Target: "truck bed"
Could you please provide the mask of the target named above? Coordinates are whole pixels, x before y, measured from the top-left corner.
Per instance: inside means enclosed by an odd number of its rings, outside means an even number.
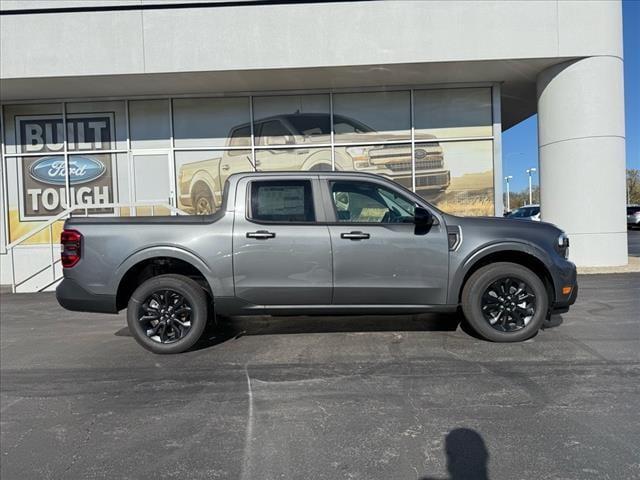
[[[223,216],[223,212],[221,210],[211,215],[186,215],[164,216],[143,216],[121,217],[104,217],[100,216],[80,217],[71,217],[67,219],[65,224],[68,228],[77,225],[99,224],[97,225],[112,224],[122,225],[133,224],[139,225],[142,224],[166,224],[170,225],[183,224],[208,224],[213,223]]]

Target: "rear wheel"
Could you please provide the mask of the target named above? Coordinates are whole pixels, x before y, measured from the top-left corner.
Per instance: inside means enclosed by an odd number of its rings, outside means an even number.
[[[150,351],[160,354],[181,353],[192,347],[202,335],[207,323],[207,298],[204,291],[197,282],[185,276],[173,274],[168,274],[154,277],[146,281],[135,290],[128,304],[127,315],[127,320],[130,331],[138,343]]]
[[[214,200],[213,195],[207,186],[201,185],[196,188],[196,189],[192,200],[196,215],[207,215],[212,214],[215,210],[215,204]]]
[[[520,265],[506,262],[499,262],[482,267],[472,274],[465,285],[462,296],[462,309],[469,324],[479,335],[488,340],[499,342],[514,342],[528,339],[537,333],[547,314],[549,302],[547,291],[542,281],[534,272]]]

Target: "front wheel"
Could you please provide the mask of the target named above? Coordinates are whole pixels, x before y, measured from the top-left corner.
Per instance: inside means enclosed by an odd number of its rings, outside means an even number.
[[[127,321],[130,331],[137,342],[145,348],[155,353],[162,354],[181,353],[192,347],[202,335],[207,323],[207,298],[203,290],[197,282],[185,276],[173,274],[167,274],[151,278],[140,285],[134,292],[128,303],[127,314]]]
[[[488,340],[498,342],[514,342],[526,340],[537,333],[547,314],[549,302],[548,293],[541,279],[532,271],[520,265],[507,262],[498,262],[482,267],[472,274],[465,285],[462,295],[462,309],[469,324],[479,335]]]

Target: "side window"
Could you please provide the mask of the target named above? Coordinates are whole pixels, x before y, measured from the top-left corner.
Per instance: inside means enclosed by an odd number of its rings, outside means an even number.
[[[283,223],[294,222],[315,222],[315,216],[311,183],[307,180],[282,180],[280,181],[255,181],[251,183],[250,193],[251,207],[250,219],[258,221]]]
[[[251,131],[250,126],[243,126],[232,130],[230,135],[229,146],[242,146],[247,147],[247,139],[251,137]],[[241,151],[237,150],[229,150],[228,153],[229,156],[237,156],[246,154],[246,150]]]
[[[356,223],[412,223],[414,219],[415,204],[408,199],[392,190],[374,183],[357,181],[337,181],[330,183],[331,193],[335,208],[337,220],[341,222]]]
[[[285,145],[294,143],[292,134],[286,126],[279,120],[270,120],[263,123],[259,133],[259,137],[257,143],[259,145]]]

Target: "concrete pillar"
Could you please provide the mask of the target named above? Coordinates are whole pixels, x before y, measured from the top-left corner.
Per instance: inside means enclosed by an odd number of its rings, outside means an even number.
[[[623,62],[621,58],[610,56],[597,56],[556,65],[541,73],[537,80],[539,125],[540,199],[542,220],[553,223],[567,232],[570,238],[570,259],[580,266],[611,266],[628,264],[626,227],[624,98],[623,93]]]

